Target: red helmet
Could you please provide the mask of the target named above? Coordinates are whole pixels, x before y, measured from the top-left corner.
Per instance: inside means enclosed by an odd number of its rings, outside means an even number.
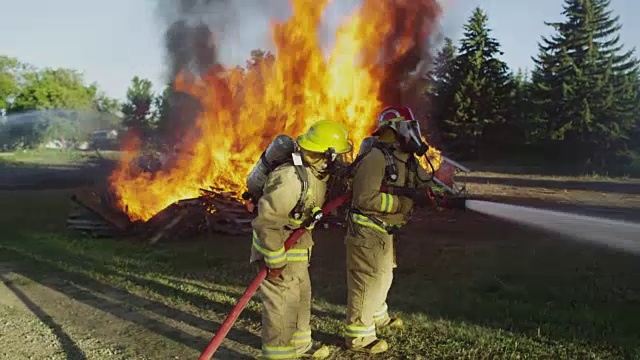
[[[400,143],[402,148],[407,152],[414,153],[420,156],[424,155],[428,149],[428,145],[422,140],[422,136],[418,122],[415,118],[410,108],[401,106],[396,107],[386,107],[381,113],[378,119],[378,125],[373,134],[375,136],[379,135],[382,130],[389,128],[395,132],[396,138]]]
[[[372,135],[377,136],[383,129],[390,128],[397,132],[398,132],[397,122],[402,121],[415,121],[414,115],[409,107],[399,106],[394,107],[388,107],[383,110],[378,118],[377,125],[376,129]]]

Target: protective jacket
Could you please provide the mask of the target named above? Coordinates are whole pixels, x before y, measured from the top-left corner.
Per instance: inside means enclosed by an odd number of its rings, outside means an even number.
[[[430,177],[418,162],[414,155],[400,151],[397,142],[392,143],[383,143],[384,148],[388,149],[396,175],[396,180],[392,180],[387,159],[384,152],[374,146],[369,153],[365,155],[356,166],[352,187],[353,194],[352,207],[357,212],[350,215],[355,223],[383,231],[379,226],[372,222],[370,218],[373,217],[391,226],[402,226],[407,222],[412,212],[413,201],[409,198],[382,192],[380,188],[383,185],[423,189],[430,185],[429,179]]]
[[[293,165],[288,163],[280,166],[270,173],[264,187],[263,194],[258,203],[258,214],[252,222],[253,232],[253,243],[250,262],[254,262],[263,258],[267,267],[275,269],[284,267],[288,262],[297,260],[306,261],[313,243],[311,233],[307,232],[288,252],[284,252],[284,243],[295,229],[299,228],[304,220],[310,216],[313,208],[322,206],[325,200],[327,176],[322,177],[313,167],[305,167],[308,175],[308,187],[303,209],[303,218],[299,220],[291,219],[291,211],[295,207],[300,195],[300,180]]]

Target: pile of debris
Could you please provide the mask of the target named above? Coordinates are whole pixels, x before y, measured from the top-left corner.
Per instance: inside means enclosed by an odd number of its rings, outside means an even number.
[[[251,234],[250,222],[253,218],[245,204],[233,198],[232,194],[221,192],[216,189],[201,189],[202,195],[197,198],[181,200],[169,206],[147,221],[130,221],[126,214],[117,207],[113,192],[106,186],[96,186],[76,190],[71,197],[75,205],[67,218],[67,227],[97,237],[129,236],[146,238],[152,244],[163,238],[182,240],[188,239],[203,233],[220,233],[232,235]]]

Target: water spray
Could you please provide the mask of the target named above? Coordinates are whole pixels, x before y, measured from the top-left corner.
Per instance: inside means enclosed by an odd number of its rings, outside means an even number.
[[[640,224],[636,223],[582,215],[543,209],[534,208],[480,200],[465,200],[466,209],[520,224],[555,232],[578,240],[587,241],[607,246],[628,252],[640,254]]]

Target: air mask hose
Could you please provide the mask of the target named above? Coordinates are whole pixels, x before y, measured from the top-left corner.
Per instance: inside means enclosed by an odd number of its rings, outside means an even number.
[[[430,181],[429,182],[433,180],[435,176],[435,169],[432,163],[429,158],[426,154],[424,156],[431,169],[431,175],[428,181]]]

